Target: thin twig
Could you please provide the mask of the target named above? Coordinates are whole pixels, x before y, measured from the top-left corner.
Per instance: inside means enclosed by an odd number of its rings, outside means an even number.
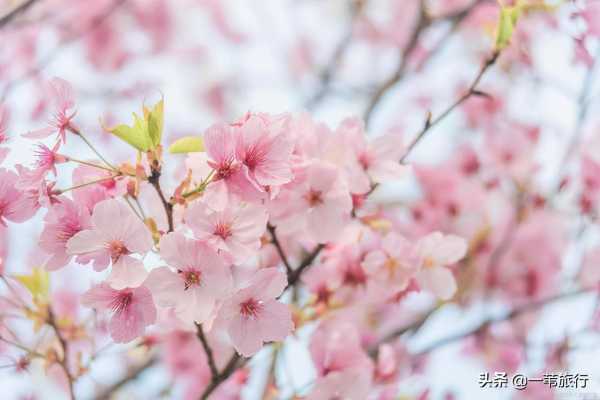
[[[320,74],[320,86],[316,93],[311,98],[307,100],[305,105],[307,109],[312,109],[318,105],[326,96],[331,86],[331,83],[336,72],[340,65],[348,48],[351,44],[354,30],[354,22],[364,9],[367,2],[366,0],[359,0],[350,4],[351,10],[351,19],[348,30],[335,49],[330,60]]]
[[[0,18],[0,30],[6,26],[15,18],[26,11],[39,0],[28,0],[23,2],[6,14]]]
[[[323,249],[325,248],[325,244],[319,244],[305,257],[298,267],[294,270],[293,274],[289,277],[288,282],[286,289],[291,286],[295,285],[299,280],[304,270],[310,266],[318,256]]]
[[[562,171],[567,165],[575,151],[583,133],[583,128],[589,112],[590,100],[590,94],[593,87],[593,82],[597,68],[600,63],[600,47],[599,45],[592,64],[589,68],[583,80],[581,90],[577,99],[578,111],[574,130],[565,152],[559,165],[560,170],[556,175],[557,179],[557,183],[551,197],[560,191],[560,183],[562,180]]]
[[[268,224],[267,229],[270,234],[272,239],[272,243],[273,243],[281,259],[285,266],[289,280],[293,274],[293,270],[281,245],[276,234],[276,228],[270,224]]]
[[[402,58],[400,63],[394,74],[385,81],[383,83],[376,91],[370,100],[364,115],[365,125],[369,125],[374,111],[384,96],[395,84],[401,80],[405,73],[408,65],[408,61],[412,53],[418,44],[418,40],[422,32],[430,25],[431,21],[426,12],[425,5],[425,1],[421,0],[415,27],[406,45],[402,51]]]
[[[248,359],[244,359],[240,362],[241,357],[236,353],[230,358],[230,359],[223,370],[215,377],[211,381],[200,397],[201,400],[206,400],[213,391],[217,389],[219,385],[229,378],[237,369],[246,363]]]
[[[41,73],[68,45],[81,39],[99,28],[120,6],[124,4],[127,0],[115,0],[112,4],[107,7],[106,10],[93,19],[88,26],[66,38],[62,43],[58,45],[50,52],[40,62],[28,69],[20,76],[15,79],[8,82],[1,93],[0,98],[0,102],[5,100],[13,89],[23,84],[33,77]]]
[[[112,176],[108,176],[91,181],[76,185],[68,188],[56,190],[60,194],[62,194],[66,192],[78,189],[92,185],[96,184],[119,177],[121,175],[110,175]]]
[[[66,376],[70,399],[73,400],[75,399],[74,386],[74,379],[68,367],[68,343],[61,333],[56,320],[53,312],[51,308],[49,308],[47,322],[54,331],[62,351],[62,357],[59,356],[58,363],[63,370]]]
[[[216,366],[213,353],[211,348],[208,343],[203,329],[202,324],[196,323],[197,331],[197,336],[201,343],[206,354],[208,363],[211,373],[212,379],[216,379],[219,374],[218,370]]]
[[[407,150],[400,160],[401,164],[405,161],[407,157],[416,145],[422,140],[426,133],[442,121],[466,100],[475,95],[481,95],[477,88],[481,80],[488,69],[496,63],[500,53],[499,51],[494,51],[491,56],[486,59],[475,78],[465,93],[461,96],[438,116],[432,120],[430,113],[428,116],[422,129],[407,147]]]
[[[452,24],[452,31],[456,30],[460,24],[470,13],[473,9],[486,0],[478,0],[464,9],[452,14],[431,18],[427,13],[424,0],[421,2],[418,16],[414,29],[406,45],[402,51],[402,58],[394,74],[382,83],[376,90],[374,94],[369,101],[364,116],[366,126],[369,126],[375,110],[387,93],[403,79],[406,74],[410,59],[412,54],[416,49],[419,42],[419,39],[423,32],[435,22],[448,21]],[[450,35],[446,35],[445,39],[441,40],[432,53],[438,51]]]
[[[534,311],[556,302],[592,292],[590,289],[582,289],[561,294],[538,301],[533,302],[516,308],[504,315],[500,316],[491,317],[470,328],[465,331],[450,335],[438,340],[422,349],[417,352],[417,354],[425,354],[451,343],[452,343],[482,331],[493,324],[511,320],[529,311]]]
[[[108,400],[119,390],[124,386],[135,380],[142,374],[149,369],[158,363],[159,359],[157,356],[152,356],[143,363],[139,365],[132,367],[125,376],[102,391],[93,399],[96,400]]]
[[[161,173],[153,168],[152,175],[148,179],[148,181],[155,189],[158,195],[165,210],[166,215],[168,223],[168,232],[173,232],[174,228],[173,215],[173,204],[167,200],[161,188],[160,183],[160,179]]]

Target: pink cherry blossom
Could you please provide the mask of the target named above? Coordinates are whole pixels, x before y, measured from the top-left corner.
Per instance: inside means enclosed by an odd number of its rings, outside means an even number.
[[[67,254],[74,255],[85,255],[94,261],[94,269],[98,271],[107,267],[111,261],[115,264],[123,257],[127,257],[132,253],[145,254],[151,249],[153,242],[151,234],[147,228],[125,204],[115,199],[109,199],[95,205],[91,219],[91,228],[78,232],[67,243]]]
[[[453,235],[445,235],[439,232],[435,232],[420,239],[417,245],[417,253],[420,259],[420,269],[417,274],[417,280],[422,287],[430,291],[443,300],[447,300],[453,296],[457,289],[455,280],[451,271],[446,267],[455,263],[464,257],[467,251],[467,243],[463,238]]]
[[[0,145],[5,145],[8,141],[7,129],[8,127],[8,112],[5,106],[0,103]],[[8,148],[0,147],[0,164],[2,163],[8,154],[9,150]]]
[[[218,314],[225,322],[229,336],[235,349],[244,356],[251,356],[260,350],[264,342],[284,340],[294,327],[288,306],[275,300],[286,288],[287,281],[284,273],[275,268],[265,268],[257,271],[250,280],[244,283],[235,294],[225,301]]]
[[[82,304],[89,307],[92,307],[100,311],[107,311],[112,314],[109,326],[111,337],[116,343],[126,343],[131,341],[144,334],[145,328],[155,322],[156,318],[156,310],[150,290],[144,286],[115,290],[105,283],[102,283],[93,287],[82,295]]]
[[[207,199],[215,209],[223,209],[231,196],[237,196],[246,200],[255,200],[260,198],[260,193],[257,188],[253,186],[244,172],[241,162],[236,158],[235,149],[235,139],[232,126],[224,124],[217,124],[209,128],[204,135],[204,140],[208,157],[208,165],[215,170],[211,183],[206,190]]]
[[[333,165],[326,163],[313,163],[300,172],[302,176],[298,178],[298,182],[286,189],[274,204],[284,210],[281,217],[276,221],[276,225],[284,232],[305,232],[317,242],[324,243],[334,239],[339,235],[347,223],[352,207],[352,199],[345,183],[342,179],[339,172]]]
[[[43,144],[37,144],[36,159],[32,172],[32,179],[42,179],[48,172],[52,172],[56,177],[56,164],[62,163],[66,162],[66,158],[58,153],[57,152],[60,143],[56,143],[52,149],[49,148]]]
[[[163,307],[173,307],[177,316],[183,321],[190,324],[194,322],[201,323],[208,322],[214,311],[217,302],[229,295],[232,288],[232,277],[229,267],[216,252],[204,243],[186,238],[180,233],[176,232],[164,236],[160,241],[161,256],[175,271],[163,266],[151,271],[146,284],[150,287],[156,298],[157,304]]]
[[[372,274],[377,278],[382,280],[388,284],[392,284],[400,290],[404,289],[408,284],[418,265],[418,260],[413,246],[407,239],[395,233],[390,233],[383,238],[381,248],[370,252],[364,258],[362,265],[367,272]]]
[[[365,371],[369,371],[374,365],[362,348],[359,334],[353,324],[345,321],[330,321],[318,328],[311,338],[310,349],[319,376],[326,376],[333,372],[339,372],[348,369],[357,368],[361,368]]]
[[[30,198],[26,197],[17,187],[18,177],[14,172],[0,168],[0,225],[6,226],[6,221],[19,222],[23,222],[32,217],[36,210],[35,205]]]
[[[324,400],[333,398],[362,399],[366,397],[371,385],[373,363],[362,349],[359,335],[354,326],[350,323],[343,321],[330,321],[317,329],[311,338],[310,349],[318,374],[318,378],[308,398],[318,400]]]
[[[252,183],[259,187],[280,185],[290,182],[292,177],[290,158],[294,145],[293,141],[287,136],[283,127],[287,120],[286,116],[270,117],[263,115],[248,114],[240,124],[234,124],[234,131],[236,135],[236,144],[235,151],[237,159],[243,164]]]
[[[403,136],[395,132],[393,132],[379,137],[368,143],[361,120],[355,119],[345,119],[338,128],[338,134],[344,138],[345,145],[349,150],[350,166],[349,179],[352,193],[365,193],[369,191],[372,184],[400,179],[406,175],[408,168],[398,163],[406,151],[403,142]]]
[[[62,143],[66,143],[66,131],[72,127],[72,121],[76,112],[73,108],[75,104],[74,99],[73,90],[70,84],[66,81],[60,78],[55,77],[48,84],[50,94],[54,103],[54,115],[47,128],[45,128],[25,134],[24,137],[35,139],[40,139],[48,137],[53,133],[57,132],[59,138]]]
[[[76,234],[83,230],[91,227],[90,222],[90,216],[87,210],[83,209],[71,200],[63,197],[60,202],[52,207],[44,218],[44,229],[41,234],[39,244],[41,249],[48,254],[49,257],[45,263],[45,267],[49,270],[55,270],[64,267],[72,259],[72,255],[67,254],[67,242]],[[79,262],[85,263],[86,261],[84,256],[77,256]]]
[[[221,211],[213,211],[205,202],[196,202],[190,206],[186,213],[185,218],[187,224],[192,230],[197,238],[206,241],[218,249],[226,253],[237,263],[245,262],[258,250],[261,244],[260,240],[265,231],[268,215],[263,207],[251,204],[244,204],[230,205]]]

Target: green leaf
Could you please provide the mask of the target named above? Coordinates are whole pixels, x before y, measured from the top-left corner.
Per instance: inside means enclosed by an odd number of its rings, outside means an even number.
[[[203,139],[200,137],[187,136],[180,139],[171,144],[169,148],[169,152],[175,154],[179,153],[204,152],[204,146]]]
[[[155,149],[159,146],[161,141],[163,128],[163,115],[164,101],[162,100],[151,109],[143,106],[143,118],[133,112],[134,121],[132,126],[121,124],[111,128],[106,128],[108,132],[113,134],[140,151],[144,152]]]
[[[495,45],[497,50],[501,50],[505,48],[509,45],[516,25],[521,12],[521,5],[517,5],[512,7],[504,7],[501,9],[496,38],[496,43]]]
[[[107,130],[135,148],[140,151],[148,151],[152,146],[152,142],[148,134],[148,126],[146,120],[141,118],[135,113],[133,113],[134,121],[133,126],[122,124],[112,128],[107,129]]]
[[[162,137],[164,116],[163,114],[164,110],[164,100],[162,99],[153,107],[152,111],[144,107],[144,112],[145,118],[148,124],[148,132],[152,143],[154,148],[160,145]]]
[[[49,294],[49,273],[45,270],[41,268],[33,268],[32,274],[28,275],[16,275],[15,277],[31,294],[34,299],[40,300],[47,299]]]

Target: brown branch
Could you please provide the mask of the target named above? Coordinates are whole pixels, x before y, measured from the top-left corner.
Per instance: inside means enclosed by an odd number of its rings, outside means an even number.
[[[208,343],[202,325],[203,324],[195,323],[197,328],[197,336],[201,343],[207,357],[207,361],[211,372],[212,380],[216,379],[219,374],[218,370],[216,366],[213,353],[211,348]]]
[[[93,399],[95,400],[109,400],[115,392],[116,392],[124,386],[135,380],[142,374],[149,369],[158,363],[159,359],[157,356],[152,356],[143,363],[139,365],[132,367],[125,376],[105,389]]]
[[[168,223],[168,232],[173,232],[174,228],[173,215],[173,204],[167,200],[164,194],[160,185],[160,178],[161,174],[159,170],[153,167],[151,177],[148,177],[148,181],[154,188],[157,193],[164,208]]]
[[[37,0],[28,0],[23,2],[17,6],[9,12],[0,18],[0,29],[1,29],[8,25],[10,22],[21,14],[27,11],[33,5],[39,1]]]
[[[330,88],[333,78],[343,59],[346,52],[352,41],[354,23],[357,18],[362,12],[366,6],[367,0],[358,0],[350,3],[351,11],[351,17],[350,26],[346,34],[338,44],[330,60],[320,74],[320,87],[316,93],[307,101],[305,105],[307,109],[312,109],[326,97]]]
[[[432,128],[438,124],[450,114],[459,106],[469,98],[475,95],[484,95],[477,88],[481,80],[488,69],[495,64],[500,54],[501,53],[495,49],[491,56],[486,59],[475,78],[465,93],[456,100],[440,114],[440,115],[433,119],[431,112],[428,112],[423,128],[418,133],[408,146],[403,156],[400,158],[399,162],[404,163],[416,146]],[[372,194],[379,185],[378,183],[374,183],[365,195],[367,197]]]
[[[469,15],[473,8],[487,0],[476,0],[473,4],[462,10],[451,14],[433,18],[427,15],[424,1],[422,1],[415,27],[407,44],[402,52],[402,58],[394,74],[378,87],[368,103],[364,116],[366,126],[369,126],[371,119],[376,108],[388,92],[405,77],[411,55],[415,51],[422,33],[435,22],[448,21],[452,26],[451,31],[455,31],[463,20]],[[451,35],[446,35],[438,44],[432,53],[436,53]]]
[[[475,78],[465,93],[462,95],[453,103],[443,111],[440,115],[433,119],[431,117],[431,113],[429,113],[424,125],[422,129],[407,147],[407,150],[400,160],[402,164],[414,148],[424,137],[426,133],[438,124],[450,114],[459,106],[469,98],[475,95],[481,95],[482,92],[478,91],[477,88],[481,80],[488,69],[495,64],[499,56],[500,52],[495,50],[490,57],[486,59]]]
[[[368,127],[374,111],[384,96],[395,84],[401,80],[405,73],[408,65],[408,61],[412,53],[416,47],[421,33],[431,24],[431,20],[427,15],[425,7],[425,1],[421,0],[419,8],[419,13],[412,33],[405,47],[402,51],[402,58],[400,63],[394,74],[385,81],[383,83],[375,92],[368,104],[364,116],[365,123]]]
[[[249,359],[247,358],[243,359],[235,352],[224,368],[217,376],[212,378],[211,381],[200,397],[201,400],[206,400],[210,394],[216,390],[220,384],[227,380],[237,369],[245,364]]]
[[[511,320],[527,312],[538,310],[550,304],[558,302],[565,299],[569,299],[584,294],[589,294],[594,290],[586,289],[581,289],[575,291],[559,294],[549,298],[529,303],[514,309],[508,313],[502,316],[491,317],[481,322],[468,330],[444,337],[420,350],[417,354],[425,354],[435,350],[446,345],[460,340],[483,331],[489,326],[494,324]]]
[[[0,97],[0,102],[5,100],[13,89],[23,84],[33,77],[41,73],[61,52],[65,50],[67,46],[83,38],[97,29],[121,6],[128,0],[115,0],[112,4],[108,6],[104,12],[93,18],[89,24],[83,29],[67,37],[63,42],[58,45],[45,57],[38,63],[25,71],[22,75],[8,82],[2,91]]]
[[[318,256],[323,249],[325,248],[325,244],[320,244],[315,247],[315,249],[307,255],[289,278],[288,281],[288,285],[286,288],[293,286],[298,282],[304,270],[310,266]]]
[[[68,367],[68,343],[60,331],[54,314],[51,308],[49,306],[48,310],[48,314],[47,323],[51,326],[54,331],[62,351],[62,357],[59,358],[58,363],[63,370],[66,375],[69,393],[69,398],[73,400],[75,399],[74,386],[74,379]]]
[[[281,245],[276,234],[276,228],[270,224],[268,224],[267,229],[270,234],[273,243],[281,259],[285,266],[287,272],[288,282],[294,272]]]

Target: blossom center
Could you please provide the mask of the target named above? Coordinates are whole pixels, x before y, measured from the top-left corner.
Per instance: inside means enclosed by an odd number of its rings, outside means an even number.
[[[227,179],[233,175],[237,168],[234,164],[233,158],[229,160],[221,163],[218,167],[216,171],[215,180]]]
[[[358,161],[361,166],[364,170],[368,170],[371,165],[371,159],[367,153],[365,151],[358,156]]]
[[[255,319],[262,308],[262,302],[258,301],[253,298],[251,298],[240,304],[240,311],[241,315],[247,318],[251,317]]]
[[[121,256],[126,255],[129,253],[129,252],[123,242],[118,240],[114,240],[114,241],[109,242],[107,246],[113,263],[119,260]]]
[[[133,298],[133,293],[130,290],[124,291],[118,293],[112,302],[111,301],[110,307],[113,311],[117,315],[122,313],[129,307],[132,302]]]
[[[388,257],[384,264],[384,266],[388,271],[390,276],[394,276],[395,275],[397,270],[400,266],[400,264],[397,259],[396,259],[392,257]]]
[[[225,241],[228,237],[232,236],[231,226],[228,224],[221,222],[220,222],[215,226],[214,235],[221,237]]]
[[[199,271],[194,269],[190,269],[185,271],[180,271],[183,277],[185,288],[184,290],[188,290],[191,287],[195,287],[200,286],[202,275],[201,271]]]
[[[76,234],[82,230],[80,223],[75,219],[68,219],[60,226],[56,235],[56,240],[60,243],[65,243],[69,240]]]
[[[311,207],[314,207],[319,205],[323,203],[323,200],[321,191],[320,191],[312,189],[305,195],[305,198],[308,203]]]
[[[244,159],[244,163],[248,168],[249,170],[253,171],[257,166],[263,162],[265,157],[264,150],[261,151],[257,146],[251,146],[247,151]]]

